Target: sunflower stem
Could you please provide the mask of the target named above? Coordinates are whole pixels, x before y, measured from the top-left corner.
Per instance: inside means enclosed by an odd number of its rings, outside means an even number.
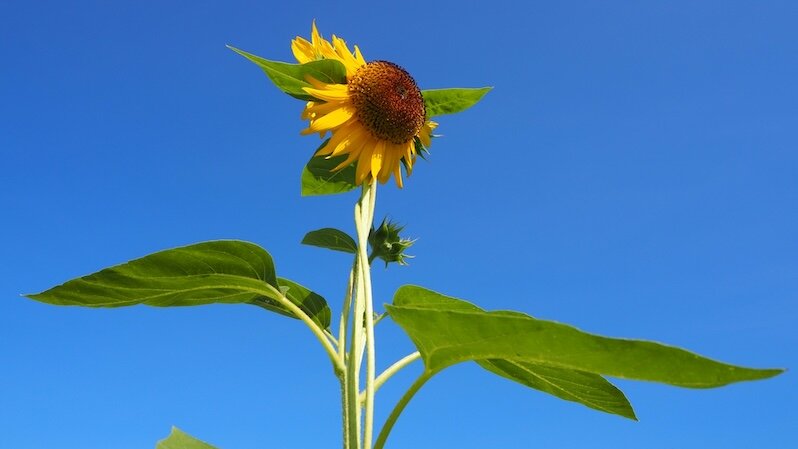
[[[354,299],[355,289],[355,281],[357,277],[357,258],[355,258],[350,271],[339,324],[338,343],[338,359],[346,368],[339,377],[341,388],[342,410],[342,418],[344,449],[356,449],[351,438],[355,429],[352,428],[350,416],[349,397],[348,395],[349,385],[347,373],[348,368],[346,355],[347,335],[347,327],[350,317],[350,310]]]
[[[434,374],[434,372],[424,371],[420,377],[415,381],[400,399],[399,401],[391,412],[380,432],[374,445],[373,449],[383,449],[389,435],[393,427],[401,414],[409,402],[420,389]]]
[[[360,272],[363,282],[362,298],[364,305],[363,309],[364,315],[360,315],[358,319],[364,317],[366,352],[366,386],[365,390],[363,448],[370,449],[373,442],[374,399],[376,371],[376,359],[373,304],[369,257],[368,252],[368,238],[372,225],[376,200],[376,183],[364,184],[364,186],[359,209],[360,215],[356,219],[358,242],[358,253]],[[352,394],[357,397],[360,390],[355,390]]]
[[[345,362],[346,366],[344,394],[346,398],[344,402],[345,412],[344,424],[347,428],[345,432],[348,443],[343,446],[349,449],[370,449],[373,439],[373,432],[375,368],[374,322],[370,270],[368,258],[368,235],[372,224],[376,198],[376,187],[372,184],[364,184],[360,198],[355,206],[354,215],[358,240],[358,249],[353,270],[354,289],[349,345]],[[365,359],[366,365],[366,399],[362,409],[359,399],[361,365],[365,349],[366,355]],[[349,322],[348,317],[342,317],[343,322]],[[342,329],[346,328],[345,323]]]
[[[421,358],[420,353],[416,351],[396,362],[384,371],[375,379],[375,392],[395,374],[413,362]],[[365,391],[360,393],[359,399],[361,403],[365,400]]]
[[[363,285],[362,276],[358,275],[356,270],[355,280],[354,301],[352,305],[353,312],[351,322],[351,330],[349,342],[349,352],[346,358],[345,388],[347,415],[346,424],[348,428],[348,449],[360,449],[360,406],[357,400],[357,393],[359,389],[359,354],[361,346],[362,324],[362,295]],[[356,215],[357,217],[358,206],[356,206]]]

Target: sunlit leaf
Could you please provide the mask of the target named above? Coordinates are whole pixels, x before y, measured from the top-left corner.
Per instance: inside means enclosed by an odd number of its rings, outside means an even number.
[[[481,88],[460,88],[438,89],[423,90],[422,93],[424,100],[426,111],[428,117],[433,117],[441,115],[458,113],[469,108],[481,100],[483,96],[490,91],[493,87],[485,87]]]
[[[314,231],[308,232],[302,240],[302,244],[314,246],[355,254],[357,253],[357,245],[353,238],[343,231],[333,228],[324,228]]]
[[[40,293],[27,295],[31,299],[51,304],[90,307],[120,307],[140,304],[159,307],[190,306],[218,303],[249,303],[293,317],[292,313],[277,302],[276,298],[281,287],[287,288],[287,297],[306,312],[313,320],[325,327],[329,326],[329,309],[318,295],[312,296],[300,290],[295,283],[282,279],[278,282],[271,256],[264,249],[252,243],[233,240],[205,242],[162,251],[73,280]]]
[[[735,366],[711,360],[679,348],[648,341],[611,338],[586,333],[567,325],[533,318],[518,312],[488,312],[477,310],[469,303],[416,286],[404,286],[397,291],[393,305],[386,306],[392,319],[404,329],[419,349],[427,370],[435,372],[462,361],[500,359],[531,363],[615,377],[658,382],[684,387],[703,388],[722,386],[733,382],[762,379],[774,376],[783,371],[778,369],[755,369]]]
[[[329,158],[313,156],[304,168],[301,175],[301,196],[307,196],[328,195],[348,192],[358,187],[355,183],[355,166],[351,165],[335,172],[333,169],[346,160],[346,155],[342,155]],[[322,146],[327,143],[325,141]]]
[[[500,359],[477,360],[480,366],[498,375],[565,400],[579,403],[594,409],[636,420],[634,412],[631,405],[621,390],[599,375],[595,374],[531,363]]]
[[[287,94],[302,100],[314,100],[314,98],[304,91],[304,87],[312,87],[307,81],[308,76],[325,83],[340,84],[347,84],[345,66],[341,62],[331,59],[313,61],[303,64],[293,64],[268,60],[236,48],[229,46],[227,47],[246,58],[260,67],[277,87]]]
[[[217,449],[216,447],[195,438],[187,434],[176,427],[173,427],[169,436],[166,438],[157,442],[156,449]]]

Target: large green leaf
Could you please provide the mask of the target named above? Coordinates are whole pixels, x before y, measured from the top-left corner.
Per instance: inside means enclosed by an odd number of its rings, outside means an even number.
[[[781,369],[755,369],[735,366],[708,359],[682,349],[648,341],[618,339],[589,334],[567,325],[536,319],[522,313],[501,311],[491,312],[476,310],[472,304],[416,286],[404,286],[397,291],[393,305],[386,306],[392,319],[404,329],[419,349],[428,371],[435,372],[462,361],[501,359],[542,365],[622,378],[660,382],[683,387],[702,388],[716,387],[734,382],[767,378],[782,373]]]
[[[477,364],[489,371],[500,376],[562,399],[579,403],[591,408],[637,420],[631,405],[623,392],[601,376],[596,374],[533,363],[495,358],[486,360],[476,360]],[[451,310],[458,310],[484,312],[484,310],[472,304],[440,295],[438,304]]]
[[[301,196],[309,196],[328,195],[348,192],[358,187],[355,183],[355,168],[354,164],[337,171],[332,170],[346,159],[346,155],[342,155],[328,158],[320,156],[313,156],[304,168],[301,175]],[[322,145],[326,145],[326,140]]]
[[[233,47],[227,47],[248,59],[260,67],[274,84],[284,92],[296,98],[304,100],[314,100],[314,98],[302,89],[306,87],[312,87],[307,81],[308,75],[320,81],[333,84],[347,84],[345,66],[339,61],[329,59],[314,61],[303,64],[293,64],[268,60]]]
[[[357,245],[353,238],[343,231],[333,228],[324,228],[314,231],[308,232],[301,241],[302,244],[355,254],[357,253]]]
[[[309,315],[315,321],[325,327],[329,326],[329,308],[318,295],[311,296],[300,290],[293,282],[282,279],[278,282],[271,256],[262,248],[252,243],[232,240],[205,242],[162,251],[73,280],[40,293],[27,295],[31,299],[51,304],[91,307],[120,307],[140,304],[163,307],[176,306],[190,306],[217,303],[251,303],[293,317],[292,313],[278,303],[276,291],[287,289],[286,296]]]
[[[173,427],[169,436],[156,444],[156,449],[217,449],[216,447],[195,438],[187,434],[176,427]]]
[[[432,117],[441,115],[458,113],[469,108],[481,100],[482,97],[490,91],[493,87],[484,87],[482,88],[464,88],[432,89],[422,91],[427,116]]]
[[[622,391],[601,376],[596,374],[554,367],[538,364],[501,359],[477,360],[480,366],[498,375],[565,400],[576,402],[597,410],[637,420],[632,407]]]

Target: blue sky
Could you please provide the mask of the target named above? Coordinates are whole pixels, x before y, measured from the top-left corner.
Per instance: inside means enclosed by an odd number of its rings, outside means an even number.
[[[289,39],[308,34],[314,17],[325,36],[335,33],[360,46],[367,59],[386,59],[404,66],[423,88],[495,86],[482,103],[461,115],[442,117],[429,162],[420,162],[402,192],[391,185],[378,191],[378,218],[390,214],[417,240],[410,267],[374,270],[376,302],[387,303],[398,285],[414,283],[473,301],[487,309],[514,309],[607,335],[663,341],[729,362],[758,367],[798,367],[798,335],[798,137],[798,4],[786,1],[628,2],[306,2],[8,2],[0,6],[0,225],[5,238],[0,265],[0,449],[152,448],[173,424],[224,449],[337,447],[340,422],[337,384],[316,341],[298,322],[242,305],[172,309],[138,308],[107,310],[50,307],[18,297],[157,250],[215,238],[239,238],[259,243],[272,253],[279,273],[320,291],[338,311],[349,261],[346,256],[298,245],[306,231],[332,225],[350,231],[355,194],[301,199],[298,173],[319,141],[299,136],[301,103],[278,92],[255,66],[225,48],[228,43],[267,58],[290,61]],[[449,369],[424,387],[396,426],[388,447],[619,448],[792,447],[798,439],[795,374],[713,390],[684,390],[653,384],[619,381],[641,419],[637,423],[558,401],[463,364]],[[377,329],[381,368],[413,349],[397,326],[386,322]],[[412,367],[380,391],[377,418],[379,422],[421,366]]]

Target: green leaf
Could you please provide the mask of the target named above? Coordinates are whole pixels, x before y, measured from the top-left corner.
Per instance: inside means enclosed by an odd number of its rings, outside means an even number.
[[[232,240],[205,242],[162,251],[82,277],[72,280],[43,292],[26,296],[32,299],[50,304],[91,307],[121,307],[141,304],[160,307],[189,306],[218,303],[251,303],[293,317],[292,313],[277,302],[276,298],[281,286],[291,287],[296,285],[286,280],[278,281],[271,256],[262,248],[252,243]],[[305,311],[317,323],[324,323],[324,315],[329,313],[329,308],[319,308],[316,297],[309,301],[303,294],[293,296],[289,294],[288,298]]]
[[[474,360],[483,368],[493,373],[532,388],[565,400],[576,402],[597,410],[637,420],[630,403],[621,390],[599,375],[580,371],[548,366],[540,364],[495,358],[486,360]],[[481,308],[469,303],[440,295],[437,302],[428,305],[437,305],[450,310],[458,310],[484,312]]]
[[[324,228],[314,231],[308,232],[301,241],[302,244],[355,254],[357,253],[357,245],[353,238],[343,231],[333,228]]]
[[[386,307],[392,318],[410,337],[419,349],[428,371],[436,372],[454,364],[470,360],[505,359],[622,378],[660,382],[683,387],[700,388],[716,387],[734,382],[769,378],[784,371],[779,369],[755,369],[735,366],[708,359],[682,349],[648,341],[618,339],[589,334],[567,325],[533,318],[522,313],[501,311],[491,312],[476,310],[472,304],[416,286],[403,286],[396,293],[393,304]]]
[[[216,447],[195,438],[183,432],[176,427],[172,427],[170,435],[166,438],[157,442],[156,449],[217,449]]]
[[[421,91],[424,99],[427,117],[431,117],[448,114],[452,114],[464,111],[480,101],[485,94],[492,90],[492,87],[485,87],[481,88],[464,88],[434,89]]]
[[[559,368],[538,364],[501,359],[477,360],[480,366],[498,375],[532,388],[552,395],[564,400],[576,402],[597,410],[637,420],[631,405],[621,390],[599,375],[590,373]]]
[[[322,296],[293,281],[283,278],[278,278],[278,282],[281,290],[286,297],[301,308],[310,318],[324,329],[330,328],[331,320],[331,311],[326,301]],[[289,311],[279,312],[292,317],[294,316]],[[277,304],[275,309],[282,307]]]
[[[355,183],[355,165],[353,164],[338,171],[333,171],[334,168],[346,160],[347,155],[343,155],[328,158],[319,156],[312,157],[304,168],[301,175],[301,196],[309,196],[328,195],[348,192],[358,187]],[[326,144],[326,140],[322,145]]]
[[[302,89],[306,87],[312,87],[307,81],[308,75],[319,81],[332,84],[347,84],[345,66],[337,60],[329,59],[314,61],[303,64],[293,64],[268,60],[233,47],[227,47],[258,65],[275,85],[287,94],[302,100],[314,100],[314,98]]]

